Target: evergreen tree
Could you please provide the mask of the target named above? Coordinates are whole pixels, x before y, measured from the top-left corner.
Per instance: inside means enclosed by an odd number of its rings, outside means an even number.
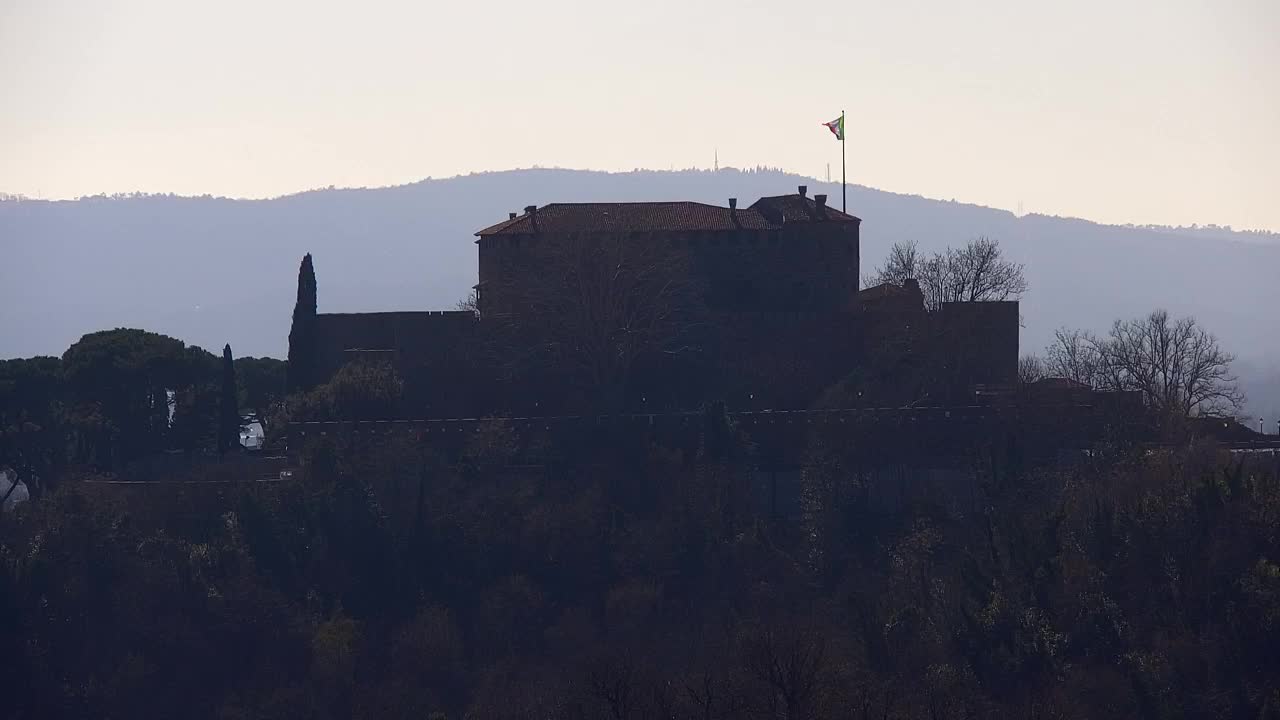
[[[218,433],[218,453],[226,453],[238,446],[241,422],[237,401],[237,386],[232,352],[229,343],[224,346],[219,410]]]
[[[173,438],[175,426],[186,422],[173,403],[179,395],[211,383],[216,376],[216,357],[195,346],[187,347],[181,340],[137,329],[118,328],[85,335],[64,352],[61,365],[65,382],[73,461],[110,468],[165,449]]]
[[[311,256],[308,252],[304,257],[299,268],[296,304],[293,313],[289,342],[287,378],[289,393],[311,390],[318,383],[315,352],[315,321],[317,309],[317,285]]]

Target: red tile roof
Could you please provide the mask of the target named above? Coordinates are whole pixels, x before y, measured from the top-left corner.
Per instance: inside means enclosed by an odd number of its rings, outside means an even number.
[[[536,209],[537,230],[544,232],[694,231],[748,229],[769,229],[774,227],[757,212],[743,209],[733,211],[728,208],[693,202],[676,202],[600,203],[554,203]],[[476,232],[477,236],[532,233],[534,224],[534,216],[526,213]]]
[[[593,232],[725,231],[736,229],[761,230],[778,229],[783,223],[807,222],[819,220],[815,201],[796,195],[763,198],[749,208],[734,210],[724,207],[688,201],[666,202],[604,203],[553,203],[536,209],[537,231],[554,233]],[[534,231],[534,216],[528,212],[478,231],[476,235],[480,237],[501,234],[528,234]],[[828,208],[826,214],[827,221],[858,222],[857,218]]]
[[[817,203],[812,198],[794,194],[789,195],[762,197],[749,208],[758,211],[772,222],[781,224],[814,221],[820,219]],[[826,220],[838,222],[861,222],[858,218],[835,209],[828,204],[824,210]]]
[[[858,294],[858,298],[864,301],[873,300],[878,300],[886,298],[905,297],[910,293],[902,286],[889,282],[887,282],[861,290]]]

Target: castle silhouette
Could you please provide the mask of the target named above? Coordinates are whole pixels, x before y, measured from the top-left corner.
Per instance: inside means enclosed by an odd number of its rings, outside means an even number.
[[[322,379],[350,361],[390,362],[406,381],[406,403],[417,417],[472,417],[493,413],[650,412],[687,410],[715,400],[735,409],[803,409],[823,402],[845,406],[968,405],[1017,382],[1019,313],[1017,301],[946,303],[930,312],[915,281],[860,290],[860,219],[827,206],[826,195],[811,196],[804,185],[794,194],[764,197],[744,209],[731,197],[725,207],[693,202],[556,203],[528,208],[476,233],[479,274],[470,308],[444,311],[318,314],[315,325],[315,349]]]

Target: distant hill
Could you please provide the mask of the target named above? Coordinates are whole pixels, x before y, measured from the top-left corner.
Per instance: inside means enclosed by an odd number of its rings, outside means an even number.
[[[0,357],[58,354],[85,332],[119,326],[135,326],[169,334],[213,350],[230,341],[237,354],[284,356],[298,261],[305,251],[315,255],[321,312],[449,308],[466,295],[475,280],[476,260],[473,232],[531,204],[567,201],[687,199],[723,204],[732,196],[749,205],[759,196],[786,193],[803,183],[839,208],[840,186],[776,171],[635,171],[620,174],[547,168],[476,174],[378,189],[324,189],[267,200],[141,195],[47,201],[5,196],[0,209]],[[1058,325],[1105,329],[1115,317],[1138,315],[1158,306],[1196,317],[1246,362],[1241,367],[1260,378],[1280,378],[1280,321],[1275,320],[1280,302],[1280,236],[1219,227],[1171,228],[1106,226],[1079,219],[1014,214],[1002,210],[849,186],[848,210],[862,218],[862,265],[868,272],[897,240],[915,239],[925,249],[941,248],[982,234],[999,239],[1010,257],[1026,264],[1031,289],[1023,304],[1023,351],[1040,352]],[[1246,387],[1255,397],[1250,409],[1280,416],[1280,388]]]
[[[1155,231],[1165,233],[1171,233],[1204,239],[1249,242],[1263,244],[1280,244],[1280,233],[1258,230],[1236,230],[1229,226],[1210,225],[1206,226],[1173,226],[1145,225],[1141,226],[1127,225],[1122,227]]]

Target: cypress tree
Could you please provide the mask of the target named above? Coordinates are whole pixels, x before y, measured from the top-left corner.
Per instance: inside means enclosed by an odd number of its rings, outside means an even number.
[[[225,453],[239,446],[241,419],[238,408],[237,395],[237,386],[232,353],[229,343],[223,349],[221,388],[219,407],[218,434],[218,453]]]
[[[317,359],[315,355],[315,327],[317,307],[317,287],[312,258],[309,253],[304,256],[299,269],[296,304],[293,313],[289,342],[287,376],[289,393],[311,390],[317,383]]]

